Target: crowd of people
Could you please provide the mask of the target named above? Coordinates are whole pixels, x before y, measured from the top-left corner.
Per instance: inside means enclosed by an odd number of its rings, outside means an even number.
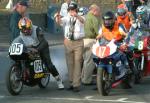
[[[116,11],[116,15],[113,11],[108,11],[103,15],[101,15],[100,7],[96,4],[92,4],[89,8],[81,7],[75,2],[70,0],[66,0],[66,2],[62,4],[60,11],[55,14],[54,16],[56,23],[60,24],[63,28],[64,34],[64,44],[65,52],[70,84],[67,89],[75,92],[79,92],[81,84],[86,85],[91,85],[95,84],[92,77],[94,69],[95,69],[95,65],[92,58],[92,53],[91,49],[92,45],[97,41],[95,40],[101,40],[103,37],[107,42],[115,38],[117,42],[121,42],[125,38],[130,38],[130,31],[134,32],[130,28],[134,26],[134,29],[141,28],[150,28],[150,18],[145,7],[147,0],[139,0],[140,3],[136,4],[138,0],[134,1],[135,0],[122,0],[122,3],[117,6]],[[18,41],[23,40],[24,44],[28,47],[32,47],[34,51],[39,51],[43,60],[44,60],[45,64],[48,68],[50,73],[54,76],[57,82],[59,89],[65,89],[61,78],[56,68],[53,64],[50,58],[49,51],[48,47],[49,47],[47,42],[43,36],[42,30],[38,27],[33,25],[31,20],[26,16],[26,11],[28,7],[28,2],[23,0],[18,2],[15,6],[14,12],[12,14],[10,23],[11,37],[11,41]],[[100,16],[102,16],[102,24],[100,24]],[[140,20],[141,25],[137,24],[137,20]],[[123,58],[127,66],[126,58]],[[133,6],[134,3],[137,7]]]

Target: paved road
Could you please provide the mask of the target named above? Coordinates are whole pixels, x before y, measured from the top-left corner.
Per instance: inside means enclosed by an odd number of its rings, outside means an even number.
[[[75,93],[71,91],[63,90],[61,91],[57,90],[56,83],[52,80],[46,89],[42,90],[37,87],[28,87],[24,86],[24,88],[20,95],[18,96],[11,96],[8,92],[5,85],[5,79],[4,81],[5,74],[9,67],[9,63],[10,64],[7,57],[7,52],[0,52],[0,98],[0,103],[150,103],[150,88],[149,90],[150,84],[150,78],[145,78],[142,83],[143,84],[137,85],[135,85],[133,89],[125,90],[127,89],[121,89],[120,87],[113,89],[110,95],[106,97],[100,96],[97,91],[93,90],[94,86],[83,86],[82,85],[81,90],[79,93]],[[51,50],[51,54],[52,60],[60,72],[63,77],[64,80],[68,79],[67,78],[67,72],[66,65],[64,57],[64,51],[63,46],[58,45],[50,48]],[[65,86],[69,86],[67,84],[69,83],[65,82]]]

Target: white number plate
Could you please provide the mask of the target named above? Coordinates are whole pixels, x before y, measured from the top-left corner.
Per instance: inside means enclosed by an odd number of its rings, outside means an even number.
[[[21,55],[23,52],[23,44],[19,43],[14,43],[10,46],[9,51],[10,55]]]
[[[35,73],[39,73],[43,72],[42,61],[40,60],[35,60],[34,63],[34,69]]]
[[[138,50],[143,50],[144,42],[143,41],[139,41],[138,44]]]

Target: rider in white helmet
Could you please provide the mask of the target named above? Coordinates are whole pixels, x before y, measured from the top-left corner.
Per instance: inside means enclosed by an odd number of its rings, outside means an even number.
[[[141,39],[143,36],[150,36],[150,14],[149,14],[147,9],[146,6],[139,6],[136,10],[136,19],[135,23],[133,23],[131,28],[129,32],[129,37],[125,40],[127,40],[126,42],[133,46],[134,46],[134,41],[137,40]]]
[[[150,26],[150,13],[149,15],[148,10],[146,6],[139,6],[136,10],[136,14],[137,20],[136,18],[137,27],[140,28],[149,28]]]

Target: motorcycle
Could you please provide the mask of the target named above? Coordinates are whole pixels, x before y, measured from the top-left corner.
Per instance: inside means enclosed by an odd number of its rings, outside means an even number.
[[[34,53],[33,53],[31,48],[25,48],[25,46],[21,43],[13,43],[9,48],[9,55],[8,55],[13,62],[14,62],[9,69],[6,75],[6,83],[7,89],[11,95],[19,95],[23,88],[23,85],[26,85],[32,87],[37,85],[41,88],[46,88],[49,82],[50,76],[48,72],[48,70],[41,59],[41,58],[38,52]]]
[[[150,37],[149,35],[145,35],[141,32],[139,31],[135,33],[140,34],[140,36],[135,36],[139,38],[134,38],[133,36],[133,40],[131,37],[131,42],[129,47],[131,48],[132,46],[133,50],[133,58],[134,64],[136,68],[137,73],[136,71],[135,75],[136,79],[135,80],[135,84],[137,84],[141,83],[143,77],[148,76],[150,75]]]
[[[134,77],[132,73],[128,73],[128,69],[127,68],[121,59],[122,57],[122,55],[118,52],[119,50],[118,46],[115,44],[115,40],[111,40],[107,45],[100,44],[98,40],[96,43],[97,44],[94,44],[92,48],[92,52],[94,56],[93,59],[96,65],[97,69],[97,87],[98,91],[101,95],[105,96],[109,95],[111,89],[114,88],[120,84],[125,88],[131,88],[131,87],[133,84]],[[117,56],[113,56],[117,54]]]

